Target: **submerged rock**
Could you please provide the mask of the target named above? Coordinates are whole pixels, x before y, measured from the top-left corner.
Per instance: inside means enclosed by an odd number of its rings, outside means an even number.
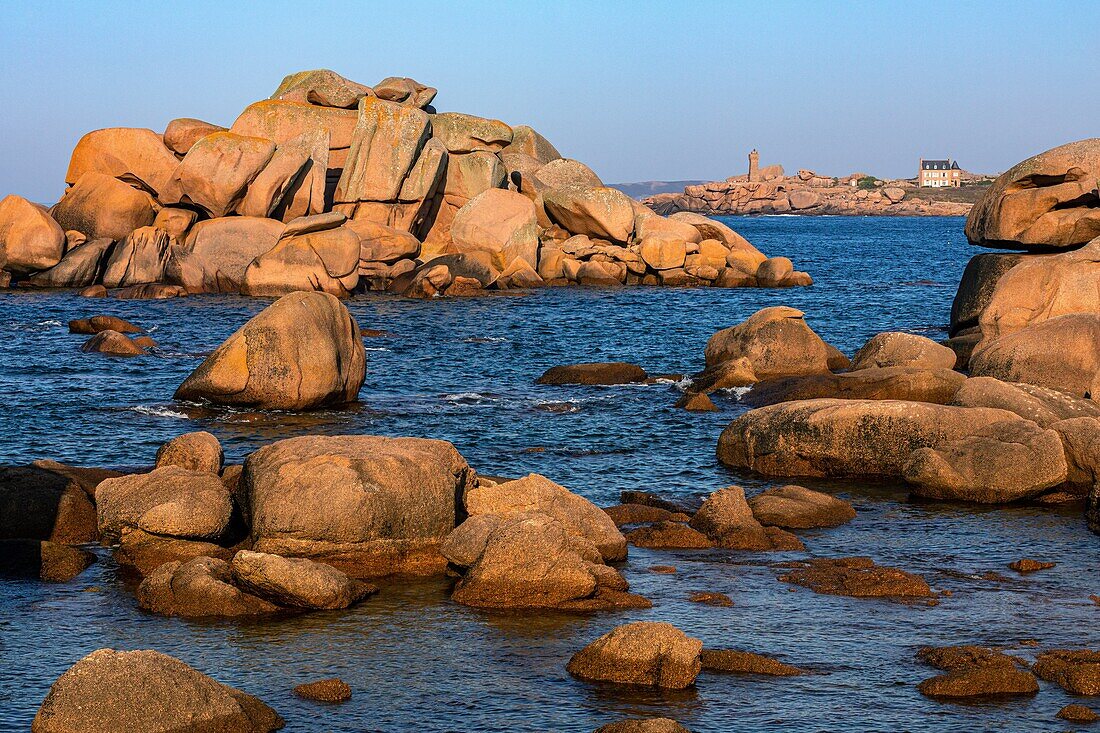
[[[296,292],[283,297],[251,319],[211,354],[177,389],[174,398],[180,400],[206,400],[219,404],[275,409],[301,410],[354,402],[365,377],[366,358],[358,324],[338,299],[329,294]]]
[[[797,676],[803,674],[803,670],[766,656],[750,652],[731,650],[710,650],[704,649],[701,653],[701,661],[702,669],[709,671],[776,676]]]
[[[299,697],[320,702],[333,703],[342,703],[351,699],[352,693],[350,686],[340,678],[333,678],[300,684],[294,687],[294,693]]]
[[[537,380],[537,384],[555,385],[570,384],[599,385],[615,385],[645,382],[649,375],[639,366],[623,362],[613,362],[611,363],[591,363],[557,366],[550,368]]]
[[[1090,723],[1100,721],[1100,715],[1088,707],[1080,704],[1069,704],[1060,709],[1056,716],[1057,718],[1073,722]]]
[[[688,729],[682,726],[674,720],[667,718],[647,718],[643,719],[630,719],[608,724],[600,727],[593,733],[691,733]]]
[[[814,559],[780,577],[781,581],[806,587],[818,593],[862,598],[879,597],[900,599],[932,597],[932,593],[927,583],[919,576],[895,568],[875,565],[871,558],[861,557],[829,559]]]
[[[925,680],[918,685],[918,690],[925,696],[936,698],[967,698],[991,696],[1032,695],[1038,693],[1039,687],[1034,675],[1026,671],[1008,667],[982,667],[952,672]]]
[[[636,622],[620,626],[591,643],[572,657],[566,668],[569,673],[585,681],[681,689],[692,686],[701,668],[700,657],[703,643],[688,636],[671,624],[655,622]]]
[[[97,333],[81,346],[81,351],[87,353],[99,353],[117,356],[136,356],[145,354],[144,349],[124,334],[111,330],[106,330]]]
[[[715,543],[705,534],[683,523],[674,521],[658,521],[648,526],[638,528],[626,534],[626,540],[637,547],[656,549],[704,549],[713,547]]]
[[[1100,694],[1100,652],[1087,649],[1054,649],[1039,655],[1033,668],[1034,673],[1042,679],[1058,684],[1070,694],[1091,696]]]
[[[136,731],[194,733],[205,731],[224,733],[268,733],[284,726],[282,718],[257,698],[217,682],[176,659],[154,651],[120,651],[100,649],[83,658],[55,681],[37,713],[31,726],[33,733],[108,733],[121,730]]]

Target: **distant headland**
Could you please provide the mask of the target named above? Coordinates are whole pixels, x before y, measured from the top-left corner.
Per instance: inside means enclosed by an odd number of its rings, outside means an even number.
[[[691,182],[680,190],[661,189],[661,182],[646,182],[654,194],[640,200],[662,216],[684,211],[710,215],[768,215],[787,214],[810,215],[965,216],[996,176],[970,173],[961,169],[956,160],[922,160],[918,161],[918,175],[911,179],[883,179],[859,171],[837,178],[804,169],[788,176],[781,165],[759,166],[759,154],[754,150],[749,153],[749,172],[719,181]],[[617,187],[631,194],[637,184],[623,184]]]

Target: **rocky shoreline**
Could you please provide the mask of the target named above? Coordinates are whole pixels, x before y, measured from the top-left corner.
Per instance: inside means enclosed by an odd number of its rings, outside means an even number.
[[[220,441],[204,432],[183,434],[160,447],[152,469],[129,473],[46,462],[0,468],[0,523],[5,575],[65,583],[80,575],[95,559],[81,544],[100,542],[135,581],[134,603],[151,614],[175,617],[268,620],[371,603],[380,578],[449,577],[449,602],[488,612],[603,614],[653,605],[622,574],[633,547],[661,552],[802,553],[778,564],[776,582],[818,594],[921,608],[945,603],[952,595],[913,570],[880,563],[855,548],[845,556],[815,556],[820,534],[860,519],[850,502],[798,484],[780,485],[750,496],[742,486],[727,486],[688,506],[658,492],[625,492],[619,505],[603,508],[545,476],[484,477],[446,440],[368,435],[304,435],[267,443],[236,465],[226,465]],[[1020,251],[976,255],[960,284],[947,343],[901,332],[878,333],[850,357],[820,338],[797,309],[774,305],[713,334],[700,358],[703,368],[684,380],[685,408],[705,410],[715,390],[742,388],[752,409],[729,423],[706,449],[734,473],[778,479],[879,479],[903,495],[960,506],[1080,507],[1081,521],[1100,533],[1100,195],[1100,140],[1086,140],[1039,154],[1004,173],[969,215],[966,234],[975,245]],[[175,400],[227,406],[298,411],[346,405],[359,399],[368,363],[360,326],[330,287],[293,288],[239,328],[179,385]],[[54,683],[31,727],[37,733],[146,728],[151,720],[170,730],[271,731],[286,722],[267,705],[163,653],[101,649],[80,660]],[[612,624],[563,664],[563,670],[584,683],[673,691],[693,687],[701,672],[751,674],[756,681],[801,676],[804,663],[738,648],[710,648],[667,622]],[[917,658],[938,672],[910,683],[923,695],[944,702],[1040,694],[1039,679],[1080,697],[1100,695],[1100,650],[1080,647],[1038,649],[1034,663],[980,644],[921,648]],[[577,385],[642,383],[652,378],[641,365],[618,363],[559,364],[539,380],[565,392]],[[91,336],[84,349],[141,358],[140,328],[113,316],[75,320],[69,328]],[[346,214],[291,219],[291,240],[328,232],[346,239]],[[346,700],[357,692],[338,679],[299,685],[296,694],[316,700]],[[687,248],[643,236],[640,257],[666,265]],[[685,731],[670,719],[613,722],[600,731]],[[710,223],[682,216],[653,224],[681,223],[699,233],[699,256],[711,252]],[[797,273],[766,259],[752,275],[783,285]],[[8,247],[8,266],[29,269],[38,249]],[[328,101],[349,89],[344,81],[303,93]],[[1048,570],[1050,563],[1022,557],[1011,568],[1020,574]],[[1087,721],[1091,709],[1073,704],[1058,715]],[[723,594],[699,592],[697,603],[723,607]],[[149,241],[172,238],[152,231]]]

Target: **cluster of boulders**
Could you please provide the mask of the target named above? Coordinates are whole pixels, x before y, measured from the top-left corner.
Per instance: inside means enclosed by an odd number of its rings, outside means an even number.
[[[809,285],[809,275],[794,272],[786,258],[773,262],[729,228],[698,216],[663,217],[602,182],[585,164],[564,157],[534,129],[461,113],[437,112],[432,105],[436,90],[407,78],[389,78],[370,88],[323,69],[286,76],[271,98],[249,105],[228,129],[195,119],[174,119],[161,135],[149,129],[111,128],[90,132],[77,143],[66,176],[67,191],[57,204],[47,209],[14,194],[0,200],[0,286],[83,289],[87,295],[152,298],[209,292],[275,296],[298,290],[316,290],[342,297],[364,290],[384,290],[416,297],[476,294],[484,290],[577,284],[715,285],[724,287]]]
[[[645,204],[662,215],[675,215],[678,211],[709,215],[754,215],[769,214],[891,216],[963,216],[971,210],[971,204],[936,199],[935,192],[916,188],[912,182],[903,180],[885,181],[858,173],[839,178],[823,176],[809,170],[799,170],[795,176],[785,176],[782,166],[772,165],[759,170],[759,180],[750,180],[747,175],[732,176],[724,180],[688,185],[683,192],[657,194],[642,200]]]
[[[954,370],[956,355],[951,349],[915,334],[887,333],[876,335],[849,360],[814,334],[800,311],[778,306],[758,312],[743,323],[715,334],[706,345],[706,367],[686,389],[702,391],[751,385],[741,400],[756,408],[734,420],[720,435],[718,460],[731,467],[779,477],[868,477],[909,482],[915,494],[927,498],[1000,504],[1019,500],[1060,501],[1086,495],[1100,477],[1100,404],[1066,382],[1053,386],[964,374]]]

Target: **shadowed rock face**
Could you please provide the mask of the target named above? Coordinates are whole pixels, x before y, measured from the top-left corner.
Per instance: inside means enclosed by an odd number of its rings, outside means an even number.
[[[952,305],[949,335],[954,336],[963,330],[977,326],[982,313],[988,304],[999,281],[1012,267],[1029,258],[1022,254],[1010,253],[982,253],[971,258],[963,273]]]
[[[154,651],[121,652],[108,649],[101,649],[86,656],[57,679],[31,724],[33,733],[71,733],[77,731],[96,733],[125,730],[167,733],[171,731],[217,731],[221,733],[266,733],[281,728],[284,722],[274,711],[256,698],[219,683],[176,659]]]
[[[357,323],[337,298],[329,294],[297,292],[285,296],[250,320],[207,358],[183,383],[173,397],[180,400],[205,400],[220,404],[299,410],[355,401],[365,377],[365,352]]]
[[[651,686],[681,690],[692,685],[701,668],[700,660],[701,642],[688,636],[671,624],[655,622],[637,622],[620,626],[599,638],[574,655],[567,665],[567,672],[585,681]]]
[[[1100,235],[1100,194],[1097,189],[1100,178],[1100,138],[1092,138],[1059,146],[1021,162],[1000,176],[970,212],[966,225],[966,235],[972,244],[988,247],[1042,251],[1077,248]]]
[[[1039,322],[991,341],[983,341],[971,356],[970,369],[972,375],[993,377],[1006,382],[1017,382],[1066,391],[1075,396],[1095,398],[1100,392],[1100,313],[1077,313]]]
[[[17,467],[0,467],[0,539],[23,539],[46,540],[58,543],[74,544],[92,541],[97,538],[95,507],[86,492],[76,480],[59,472],[35,466]]]
[[[803,674],[802,670],[792,665],[786,664],[766,656],[750,652],[731,650],[702,650],[701,659],[702,668],[709,671],[776,676],[797,676]]]
[[[555,366],[550,368],[537,380],[538,384],[556,385],[569,384],[605,385],[627,384],[643,382],[649,375],[639,366],[623,362],[611,362],[609,363],[591,363]]]

